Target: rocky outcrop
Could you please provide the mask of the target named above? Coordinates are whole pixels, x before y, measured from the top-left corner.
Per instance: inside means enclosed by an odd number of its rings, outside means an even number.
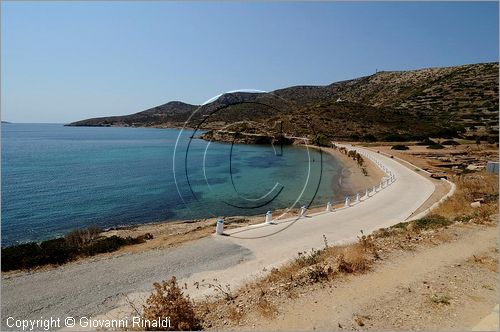
[[[226,131],[214,130],[210,130],[200,136],[200,138],[205,140],[212,141],[231,143],[240,144],[278,144],[289,145],[294,144],[295,140],[291,138],[289,138],[282,136],[272,136],[261,134],[247,133]]]

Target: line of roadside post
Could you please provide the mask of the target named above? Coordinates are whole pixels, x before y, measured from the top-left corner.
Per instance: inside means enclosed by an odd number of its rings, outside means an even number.
[[[394,183],[397,179],[393,171],[370,153],[352,146],[343,144],[333,144],[339,147],[343,147],[350,151],[354,150],[361,155],[361,156],[370,160],[385,174],[380,183],[364,190],[364,192],[359,193],[359,192],[351,196],[347,196],[341,201],[328,201],[326,204],[326,212],[334,212],[339,209],[345,209],[356,205],[366,200]],[[216,224],[216,234],[222,235],[224,231],[224,218],[218,218]],[[265,224],[272,225],[273,221],[272,211],[270,210],[265,215]],[[304,218],[307,216],[308,210],[307,206],[302,206],[299,213],[299,218]],[[335,209],[334,206],[340,204],[343,203],[343,207]]]

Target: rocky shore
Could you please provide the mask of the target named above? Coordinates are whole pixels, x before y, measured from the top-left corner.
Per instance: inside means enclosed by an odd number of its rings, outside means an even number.
[[[199,138],[209,141],[213,141],[230,143],[239,144],[278,144],[289,145],[296,144],[296,140],[292,138],[288,138],[284,136],[274,136],[262,134],[254,133],[247,133],[231,131],[225,131],[221,130],[213,131],[215,130],[210,130],[200,136]]]

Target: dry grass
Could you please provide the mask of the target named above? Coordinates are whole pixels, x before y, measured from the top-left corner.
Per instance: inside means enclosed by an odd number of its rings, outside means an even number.
[[[278,311],[276,307],[273,303],[268,300],[264,298],[260,298],[257,304],[257,306],[258,310],[261,315],[266,318],[270,318],[277,314],[279,312]]]
[[[370,320],[371,318],[368,316],[360,315],[358,314],[354,316],[354,320],[357,325],[361,327],[365,326],[365,322],[366,320]]]
[[[440,294],[442,295],[437,294],[433,294],[432,296],[431,294],[430,300],[432,303],[440,305],[450,305],[450,303],[451,297],[445,294]]]
[[[213,328],[211,322],[222,320],[222,325],[238,324],[246,319],[246,315],[250,312],[262,318],[271,319],[279,313],[278,306],[276,300],[282,296],[287,299],[296,298],[305,287],[316,284],[322,284],[329,281],[337,275],[364,272],[368,270],[376,258],[373,239],[362,235],[356,243],[343,246],[328,246],[328,242],[324,237],[323,241],[325,245],[324,249],[300,253],[296,259],[278,268],[274,268],[266,275],[231,293],[231,298],[217,291],[217,287],[211,287],[216,290],[212,297],[197,303],[195,310],[200,318],[204,321],[203,328]],[[198,288],[203,284],[195,283]]]
[[[456,184],[457,188],[455,194],[434,210],[433,212],[450,219],[461,221],[466,217],[476,218],[478,222],[483,221],[493,214],[498,213],[499,176],[497,175],[485,172],[461,175],[455,177],[451,180]],[[474,208],[469,205],[477,199],[482,199],[483,201],[480,208]]]
[[[182,301],[187,308],[193,308],[203,327],[219,329],[242,324],[252,319],[271,319],[279,315],[280,301],[288,301],[302,295],[305,290],[326,285],[337,277],[368,272],[378,259],[393,250],[409,250],[423,243],[444,242],[450,240],[450,235],[440,236],[439,231],[457,222],[484,219],[486,223],[491,220],[490,215],[498,211],[498,176],[483,173],[463,175],[455,180],[457,187],[456,195],[441,205],[434,214],[415,221],[397,224],[389,228],[379,230],[368,236],[361,233],[356,243],[340,246],[329,246],[327,239],[323,236],[324,249],[299,253],[298,257],[287,264],[273,269],[266,275],[240,288],[233,292],[228,288],[217,283],[198,283],[194,286],[200,287],[204,285],[215,290],[215,295],[197,303],[192,307]],[[163,301],[161,293],[173,287],[176,297],[180,296],[171,282],[163,285],[155,285],[158,295],[150,297],[149,304]],[[498,268],[496,261],[486,257],[471,257],[472,262],[489,269]],[[449,305],[451,300],[448,296],[434,294],[429,297],[429,301],[436,305]],[[478,209],[471,208],[470,203],[477,195],[484,199],[484,204]],[[160,316],[172,309],[156,309],[152,311],[154,316],[159,316],[158,311],[163,312]],[[358,316],[358,326],[363,326],[367,317]]]
[[[343,251],[338,258],[338,268],[339,272],[348,273],[356,273],[363,272],[367,271],[370,267],[373,261],[373,256],[367,254],[367,250],[360,243],[355,245],[346,247]]]
[[[495,258],[490,255],[486,255],[476,256],[474,255],[471,257],[466,261],[473,263],[479,264],[485,268],[489,270],[494,272],[498,272],[498,262]]]
[[[181,330],[195,330],[199,328],[199,320],[195,313],[193,304],[189,297],[184,295],[177,283],[176,278],[172,277],[170,280],[154,284],[155,291],[150,296],[147,300],[142,316],[143,321],[151,321],[168,318],[171,322],[172,326],[163,328],[153,326],[144,328],[147,330],[170,330],[174,331]]]
[[[242,319],[244,316],[243,310],[239,308],[231,306],[228,309],[228,319],[234,322],[239,323]]]

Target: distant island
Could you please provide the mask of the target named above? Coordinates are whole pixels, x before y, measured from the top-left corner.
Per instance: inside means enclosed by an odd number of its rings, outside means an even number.
[[[0,122],[3,124],[11,124],[11,122],[3,121]]]
[[[498,141],[499,73],[498,62],[439,68],[431,68],[407,71],[380,71],[372,75],[334,83],[324,86],[295,86],[273,91],[269,94],[240,92],[225,94],[212,102],[201,106],[174,101],[131,115],[94,118],[73,122],[68,126],[101,126],[178,128],[183,126],[194,112],[189,125],[200,124],[202,129],[222,129],[236,122],[260,123],[268,129],[274,138],[279,133],[275,124],[279,122],[281,131],[290,137],[304,137],[313,138],[321,135],[329,139],[363,141],[400,141],[421,140],[428,137],[477,139],[494,142]],[[257,107],[266,104],[271,104],[269,108]],[[276,99],[282,103],[276,106]],[[225,109],[213,114],[217,109]]]

